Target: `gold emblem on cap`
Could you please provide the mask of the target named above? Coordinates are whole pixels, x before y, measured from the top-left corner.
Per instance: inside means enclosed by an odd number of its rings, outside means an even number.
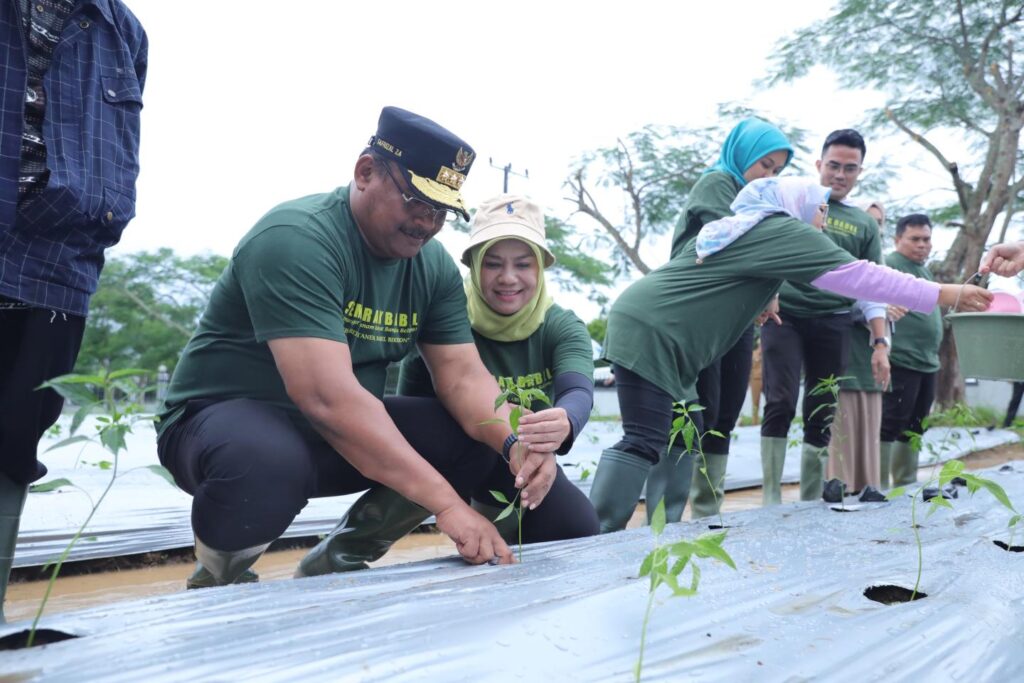
[[[452,188],[456,190],[460,189],[465,180],[466,176],[450,168],[442,166],[437,174],[436,181]]]
[[[474,152],[467,152],[464,148],[460,147],[456,155],[453,165],[455,170],[461,172],[465,170],[474,160],[475,156]]]

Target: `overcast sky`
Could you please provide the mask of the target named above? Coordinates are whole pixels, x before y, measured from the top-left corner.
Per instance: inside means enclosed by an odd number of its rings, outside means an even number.
[[[615,139],[649,123],[702,126],[713,122],[718,103],[741,102],[809,129],[813,147],[832,129],[857,124],[865,109],[883,102],[878,93],[836,91],[833,75],[822,68],[796,85],[758,94],[751,82],[765,73],[767,57],[779,39],[829,13],[830,3],[817,0],[714,2],[477,1],[358,3],[316,0],[230,2],[225,0],[126,0],[150,35],[149,70],[144,97],[141,172],[138,188],[138,214],[114,253],[169,246],[183,253],[210,251],[227,255],[257,218],[278,202],[348,183],[355,159],[374,130],[381,107],[392,104],[424,114],[451,129],[475,147],[479,157],[463,190],[470,206],[501,190],[501,172],[488,167],[488,159],[529,172],[529,180],[513,177],[510,190],[534,195],[554,216],[568,213],[561,187],[571,160],[586,150],[614,144]],[[925,163],[913,180],[914,189],[941,186],[944,179]],[[454,251],[461,243],[459,235],[442,240]],[[667,259],[667,251],[650,255],[656,265]],[[902,140],[908,156],[919,153]]]

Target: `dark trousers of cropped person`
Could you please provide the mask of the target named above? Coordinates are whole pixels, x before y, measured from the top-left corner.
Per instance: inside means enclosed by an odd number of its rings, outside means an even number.
[[[765,399],[764,419],[761,426],[762,446],[761,450],[764,484],[764,504],[776,504],[781,501],[781,479],[789,428],[796,413],[802,371],[804,378],[804,397],[802,407],[804,445],[801,460],[801,500],[814,500],[820,496],[832,420],[836,402],[831,392],[820,392],[816,396],[814,389],[822,379],[841,376],[846,366],[849,344],[850,314],[838,314],[806,319],[783,313],[779,315],[783,325],[768,321],[761,329],[763,379]]]
[[[1010,428],[1016,418],[1021,402],[1024,397],[1024,382],[1017,381],[1012,383],[1012,390],[1011,397],[1003,423],[1003,428]]]
[[[883,394],[883,406],[881,430],[881,462],[884,469],[881,478],[885,488],[890,474],[894,486],[902,486],[917,481],[919,454],[912,446],[912,434],[922,434],[924,430],[922,423],[929,413],[934,400],[937,374],[916,371],[894,365],[891,369],[891,391]]]
[[[663,456],[674,416],[672,396],[654,384],[626,368],[616,364],[615,369],[616,386],[624,435],[616,444],[602,452],[590,493],[590,499],[597,511],[603,533],[620,530],[625,527],[638,502],[640,494],[652,468]],[[691,415],[698,432],[704,432],[703,418],[699,412]]]
[[[52,378],[72,372],[84,332],[85,318],[46,309],[22,307],[16,302],[0,297],[0,624],[3,620],[2,605],[14,553],[20,520],[29,484],[45,475],[47,470],[37,459],[37,445],[42,435],[59,417],[64,399],[52,389],[38,390],[39,385]]]
[[[179,486],[193,496],[192,523],[196,536],[209,546],[224,551],[236,551],[278,539],[311,498],[338,496],[381,486],[364,476],[311,428],[302,416],[255,400],[237,399],[219,402],[191,401],[184,415],[164,432],[157,447],[161,463],[170,470]],[[501,458],[488,447],[470,438],[435,398],[387,397],[384,402],[391,419],[412,447],[439,472],[466,501]]]

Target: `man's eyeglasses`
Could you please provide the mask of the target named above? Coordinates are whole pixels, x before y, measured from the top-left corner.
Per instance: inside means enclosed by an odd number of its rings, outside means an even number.
[[[851,175],[858,173],[862,167],[857,164],[848,164],[842,165],[834,161],[830,161],[825,164],[828,170],[834,173],[842,169],[844,174]]]
[[[448,213],[455,213],[443,208],[438,208],[427,202],[405,193],[392,174],[386,161],[380,161],[381,164],[402,198],[405,204],[406,209],[414,218],[430,218],[434,227],[438,228],[444,225],[448,218]]]

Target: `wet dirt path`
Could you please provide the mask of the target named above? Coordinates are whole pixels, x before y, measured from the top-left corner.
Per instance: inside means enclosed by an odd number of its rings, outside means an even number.
[[[47,613],[63,612],[120,601],[184,591],[184,584],[193,567],[191,562],[175,562],[153,567],[99,573],[60,578],[56,583],[47,608]],[[390,552],[372,566],[381,566],[456,555],[454,544],[440,533],[416,533],[408,536],[395,545]],[[4,611],[9,622],[33,617],[46,588],[46,581],[33,581],[10,584]],[[262,581],[289,580],[298,562],[309,549],[304,548],[266,553],[254,566]],[[1024,444],[1011,444],[970,455],[965,460],[969,469],[982,469],[1016,459],[1024,459]],[[761,506],[761,488],[752,488],[727,493],[723,511],[728,512],[751,509]],[[785,503],[799,501],[799,487],[794,484],[782,487],[782,498]],[[639,505],[627,528],[639,527],[646,522],[645,506]],[[931,468],[921,468],[918,479],[924,481],[930,476]],[[688,507],[683,519],[689,519],[690,511]]]

